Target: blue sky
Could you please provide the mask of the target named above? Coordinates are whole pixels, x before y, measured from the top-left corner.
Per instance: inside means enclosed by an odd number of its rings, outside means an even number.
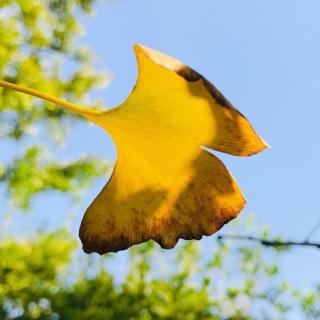
[[[234,175],[247,199],[248,203],[240,218],[254,211],[259,225],[269,225],[273,235],[281,235],[289,239],[303,240],[311,228],[320,218],[318,205],[320,173],[319,129],[320,109],[320,2],[316,0],[301,1],[297,0],[267,1],[245,0],[201,0],[197,1],[185,0],[114,0],[108,3],[101,3],[96,7],[94,17],[81,19],[87,31],[85,36],[80,39],[80,43],[88,45],[97,55],[97,65],[112,74],[112,80],[108,88],[96,91],[95,95],[103,97],[107,107],[115,106],[126,98],[134,85],[137,71],[132,46],[135,42],[159,50],[177,58],[201,73],[219,88],[224,94],[251,122],[259,134],[271,145],[270,149],[247,159],[218,154]],[[110,139],[98,128],[86,125],[78,125],[68,140],[68,149],[60,152],[71,157],[86,153],[102,156],[109,160],[115,160],[114,148]],[[285,276],[302,286],[319,282],[320,278],[313,270],[320,265],[320,252],[310,249],[294,249],[291,253],[285,254],[281,260]],[[77,209],[77,228],[84,210],[104,184],[102,180],[90,189],[81,207]],[[58,209],[62,212],[71,204],[59,195],[53,195],[50,200],[59,203]],[[40,211],[46,196],[41,196],[35,205],[35,211]],[[313,238],[320,241],[320,229]],[[47,208],[47,214],[54,214],[53,209]],[[210,245],[209,239],[203,239],[205,245]],[[220,233],[229,231],[227,225]]]

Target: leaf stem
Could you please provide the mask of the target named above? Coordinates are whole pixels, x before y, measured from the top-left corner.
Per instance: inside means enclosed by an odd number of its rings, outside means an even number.
[[[0,79],[0,87],[16,91],[40,98],[47,101],[79,114],[91,121],[96,123],[96,118],[104,113],[104,111],[92,109],[87,108],[76,105],[67,101],[39,91],[20,85],[14,84]]]

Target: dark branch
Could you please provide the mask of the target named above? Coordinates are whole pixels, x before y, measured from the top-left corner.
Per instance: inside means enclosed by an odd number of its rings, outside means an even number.
[[[318,249],[320,249],[320,243],[307,241],[300,241],[302,242],[296,241],[290,241],[270,240],[251,236],[233,235],[218,235],[218,240],[228,239],[235,240],[240,240],[251,241],[256,242],[268,247],[276,247],[297,246],[303,246],[314,247]]]

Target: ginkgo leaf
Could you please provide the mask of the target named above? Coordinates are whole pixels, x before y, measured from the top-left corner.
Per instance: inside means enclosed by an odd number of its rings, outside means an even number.
[[[136,45],[135,50],[138,63],[138,79],[132,92],[124,103],[113,109],[106,111],[97,111],[83,108],[29,89],[0,81],[1,86],[28,93],[51,101],[79,113],[91,121],[99,125],[109,133],[116,145],[117,159],[114,170],[109,181],[87,210],[79,229],[84,251],[103,253],[123,250],[133,245],[152,239],[159,243],[163,248],[173,248],[179,239],[199,239],[204,235],[211,235],[232,219],[236,217],[245,205],[245,200],[232,176],[220,160],[203,148],[205,147],[239,156],[248,156],[263,150],[267,145],[256,133],[246,118],[230,104],[222,94],[204,77],[180,62],[157,51]]]

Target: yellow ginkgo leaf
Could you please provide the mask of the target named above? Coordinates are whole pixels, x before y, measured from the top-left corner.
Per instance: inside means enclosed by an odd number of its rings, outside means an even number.
[[[240,156],[249,156],[264,149],[267,145],[256,133],[246,118],[229,103],[226,99],[209,81],[193,70],[180,62],[157,51],[136,45],[135,50],[138,62],[138,78],[134,89],[126,101],[116,108],[106,111],[98,111],[84,108],[27,88],[0,81],[1,86],[35,95],[79,113],[91,121],[104,128],[111,136],[116,145],[117,157],[115,168],[109,181],[87,210],[81,224],[80,235],[85,252],[95,252],[102,253],[119,251],[152,238],[164,248],[173,248],[179,239],[199,239],[204,235],[211,235],[236,216],[245,205],[245,201],[234,179],[221,161],[204,149],[205,147]]]

